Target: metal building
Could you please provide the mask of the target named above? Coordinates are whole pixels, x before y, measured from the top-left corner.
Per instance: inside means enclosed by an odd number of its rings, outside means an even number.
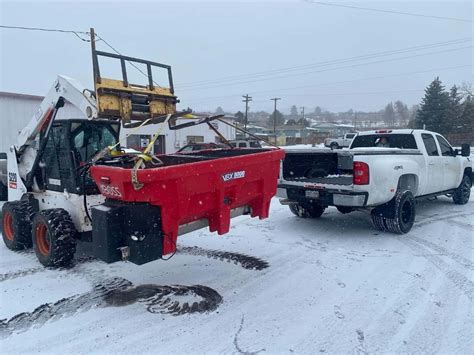
[[[122,129],[120,138],[122,146],[139,150],[148,145],[153,135],[159,132],[159,138],[156,142],[154,149],[155,154],[162,153],[172,153],[187,144],[192,142],[196,143],[201,142],[217,142],[219,137],[206,125],[204,124],[179,130],[171,131],[167,125],[152,125],[141,127],[137,129]],[[21,130],[30,120],[38,109],[43,98],[39,96],[5,92],[0,92],[0,152],[6,152],[8,148],[15,142],[16,137]],[[84,118],[82,112],[72,105],[66,102],[65,106],[59,110],[57,118],[70,117]],[[230,140],[235,139],[235,129],[220,122],[215,122],[214,126],[222,133],[225,138]],[[185,121],[179,120],[178,124]]]

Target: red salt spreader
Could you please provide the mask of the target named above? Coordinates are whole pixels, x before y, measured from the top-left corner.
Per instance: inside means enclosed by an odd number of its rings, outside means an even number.
[[[126,259],[137,264],[143,264],[161,258],[165,255],[176,252],[177,236],[209,226],[209,230],[222,235],[229,231],[231,218],[241,215],[247,215],[261,219],[268,218],[271,198],[276,194],[277,182],[281,163],[285,154],[283,150],[272,148],[233,148],[200,151],[187,154],[170,154],[157,156],[150,164],[142,163],[142,168],[137,168],[136,158],[133,162],[122,159],[99,162],[90,168],[91,176],[106,199],[104,203],[92,208],[93,232],[93,248],[95,256],[107,262],[113,262]],[[190,125],[188,123],[174,126],[175,129]],[[214,118],[208,118],[197,123],[207,123]]]

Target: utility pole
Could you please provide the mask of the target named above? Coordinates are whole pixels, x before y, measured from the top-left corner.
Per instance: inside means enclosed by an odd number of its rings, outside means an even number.
[[[302,124],[304,124],[305,118],[305,107],[303,107],[305,106],[301,107],[302,111]]]
[[[248,104],[251,100],[252,102],[252,96],[251,98],[248,94],[241,96],[245,99],[241,101],[244,102],[245,102],[246,106],[245,111],[245,116],[244,127],[245,131],[247,130],[248,118]],[[246,134],[245,132],[244,138],[246,138]]]
[[[303,114],[303,118],[301,120],[301,130],[300,134],[301,138],[301,143],[303,143],[303,133],[305,125],[304,122],[305,118],[304,117],[304,106],[302,106],[301,109],[301,113]]]
[[[93,57],[92,55],[93,67],[94,86],[94,90],[97,92],[96,84],[101,82],[100,81],[100,77],[98,60],[96,54],[96,43],[95,32],[94,28],[90,28],[91,46]]]
[[[269,99],[274,101],[274,109],[273,126],[273,130],[275,138],[275,144],[276,142],[276,120],[277,102],[279,100],[281,100],[281,98],[276,98],[277,97]]]

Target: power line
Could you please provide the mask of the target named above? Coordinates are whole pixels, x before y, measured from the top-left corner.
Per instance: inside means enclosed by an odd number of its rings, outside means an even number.
[[[64,33],[71,33],[75,35],[80,39],[85,42],[91,42],[91,40],[82,38],[79,34],[90,36],[90,32],[59,29],[42,28],[36,27],[14,26],[0,25],[0,28],[9,29],[23,30],[32,31],[53,32]],[[111,49],[117,54],[122,55],[119,51],[99,35],[95,32],[95,36],[107,46]],[[148,79],[148,75],[144,72],[132,62],[126,61],[143,75]],[[153,81],[156,86],[161,87],[159,84]]]
[[[379,91],[361,92],[357,92],[335,93],[326,93],[304,94],[293,94],[295,95],[290,94],[287,96],[306,96],[311,97],[332,96],[347,96],[368,95],[390,94],[402,93],[415,92],[420,92],[425,90],[423,89],[406,89],[406,90],[384,91]]]
[[[53,32],[64,33],[71,33],[75,35],[80,39],[85,42],[91,42],[89,41],[91,40],[82,38],[79,34],[91,36],[89,32],[80,31],[68,30],[60,29],[56,29],[42,28],[34,27],[14,26],[0,25],[0,28],[9,29],[23,30],[32,31]]]
[[[448,70],[465,68],[474,66],[470,64],[465,65],[448,67],[436,68],[420,71],[407,72],[388,75],[362,78],[357,79],[340,81],[323,83],[303,85],[299,86],[273,89],[256,91],[251,92],[250,94],[268,93],[278,91],[283,91],[323,86],[338,84],[344,84],[368,80],[386,79],[387,78],[406,76],[425,73],[436,72],[444,70]],[[218,99],[223,99],[230,98],[234,99],[239,95],[237,94],[230,95],[209,97],[199,99],[195,99],[187,102],[207,102],[212,101]],[[258,100],[253,102],[259,102]]]
[[[426,53],[394,58],[363,63],[354,64],[326,69],[313,71],[309,71],[298,73],[276,76],[268,78],[263,78],[251,80],[240,81],[232,83],[220,84],[212,85],[198,88],[199,90],[203,90],[222,87],[227,86],[234,86],[242,84],[253,83],[262,81],[275,80],[288,77],[305,75],[310,74],[326,72],[335,70],[352,68],[356,67],[395,61],[412,58],[425,56],[429,55],[456,51],[471,48],[474,46],[466,46],[447,50],[435,51]],[[194,91],[198,89],[184,89],[180,91]]]
[[[270,70],[237,75],[214,79],[210,79],[177,84],[181,89],[185,87],[194,86],[208,83],[232,81],[249,77],[264,76],[290,71],[294,71],[308,69],[314,67],[331,65],[336,64],[341,64],[347,62],[365,59],[371,59],[380,56],[386,56],[408,52],[433,48],[441,46],[447,46],[470,41],[474,38],[473,36],[451,40],[408,47],[400,49],[379,52],[356,56],[353,57],[341,58],[319,62],[296,66],[282,68]]]
[[[429,15],[417,13],[413,13],[400,11],[378,9],[349,5],[330,3],[323,2],[310,0],[306,0],[307,3],[315,4],[318,5],[329,6],[345,8],[368,11],[386,13],[402,15],[418,17],[431,18],[436,19],[456,21],[465,22],[470,22],[470,23],[474,22],[473,20],[461,18],[456,18],[441,16]]]

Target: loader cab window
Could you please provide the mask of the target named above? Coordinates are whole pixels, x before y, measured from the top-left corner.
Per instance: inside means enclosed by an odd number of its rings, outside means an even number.
[[[111,128],[106,125],[94,125],[89,123],[87,124],[75,124],[71,125],[73,149],[77,159],[82,163],[87,162],[97,153],[106,147],[114,145],[117,141],[116,136]]]
[[[65,130],[64,126],[53,126],[49,135],[42,157],[42,166],[45,172],[45,175],[49,180],[54,179],[61,179],[60,171],[61,161],[61,156],[67,153],[67,142],[65,138],[64,130]]]

